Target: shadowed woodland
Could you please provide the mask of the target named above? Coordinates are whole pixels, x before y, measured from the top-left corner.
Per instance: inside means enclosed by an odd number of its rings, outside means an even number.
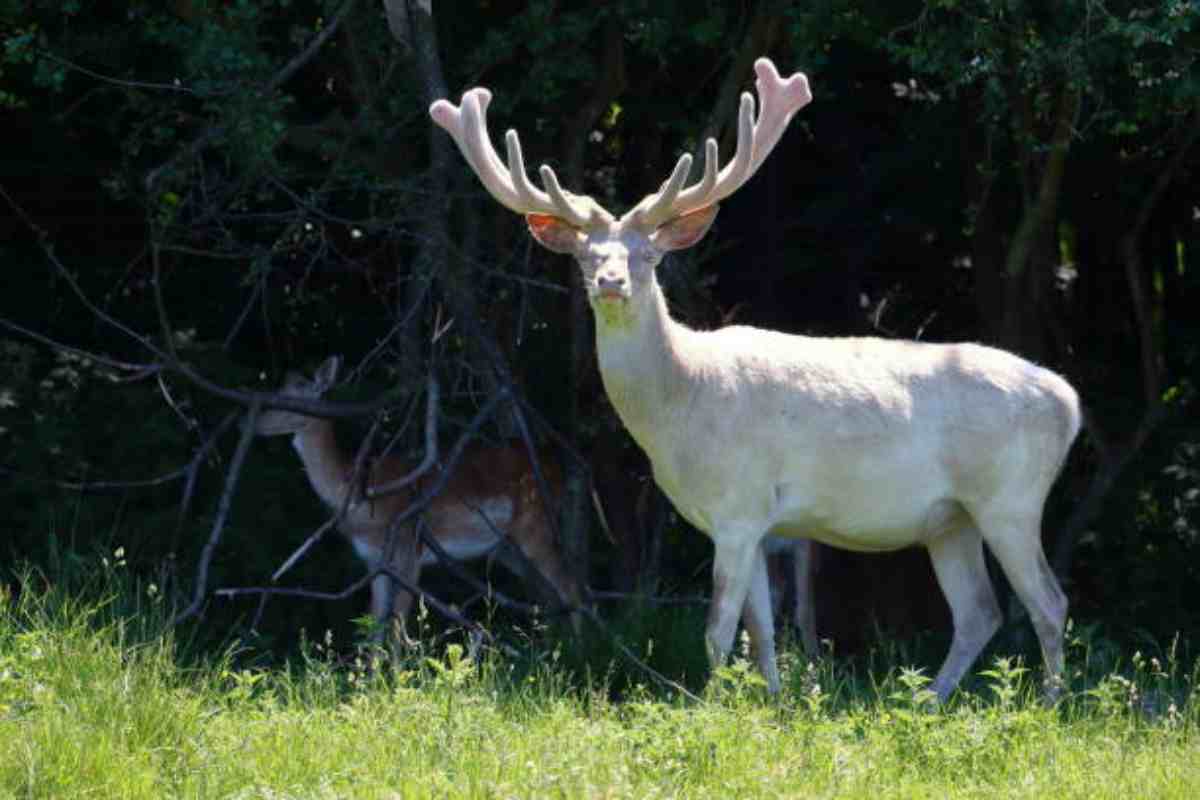
[[[702,245],[670,256],[658,269],[675,318],[699,328],[742,323],[796,333],[983,342],[1010,350],[1065,375],[1084,400],[1086,425],[1046,510],[1044,548],[1070,599],[1072,618],[1124,642],[1194,637],[1200,620],[1200,149],[1200,2],[1153,2],[930,0],[923,2],[418,2],[414,0],[180,0],[107,4],[0,1],[2,133],[0,242],[6,267],[0,298],[0,495],[6,508],[4,570],[31,563],[48,582],[120,552],[124,565],[201,640],[252,636],[262,649],[285,653],[303,633],[351,642],[372,579],[312,489],[288,440],[255,436],[259,416],[280,409],[332,419],[355,482],[389,454],[421,473],[396,489],[412,499],[395,532],[422,517],[465,452],[513,443],[536,455],[533,482],[553,491],[553,533],[573,580],[593,591],[598,619],[612,619],[640,596],[663,606],[707,593],[712,546],[672,511],[605,397],[595,362],[591,317],[573,261],[534,247],[519,218],[492,202],[426,109],[478,85],[493,90],[492,131],[520,130],[528,165],[551,163],[565,184],[622,211],[663,181],[677,158],[716,136],[724,159],[735,148],[737,95],[751,87],[755,57],[808,75],[815,99],[793,122],[756,177],[726,202]],[[815,588],[818,633],[851,654],[877,639],[947,631],[950,618],[923,551],[868,556],[821,548]],[[498,618],[525,621],[544,590],[479,563],[428,571],[423,626],[486,629]],[[335,354],[343,367],[324,397],[279,397],[288,370],[309,374]],[[1010,645],[1032,646],[1019,604],[1008,602]]]

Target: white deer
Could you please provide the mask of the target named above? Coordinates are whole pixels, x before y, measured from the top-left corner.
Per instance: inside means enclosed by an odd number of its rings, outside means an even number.
[[[555,507],[541,495],[527,450],[520,445],[494,447],[476,445],[465,450],[440,493],[433,500],[424,515],[431,534],[449,556],[464,561],[494,556],[507,568],[531,582],[527,567],[535,568],[558,596],[555,600],[577,609],[581,598],[578,585],[562,561],[548,514]],[[409,473],[413,466],[392,455],[374,461],[366,478],[352,483],[354,459],[338,446],[332,421],[276,408],[260,414],[256,430],[261,435],[291,435],[316,495],[331,509],[338,511],[349,496],[350,503],[337,526],[369,568],[374,569],[385,555],[389,525],[433,479],[433,472],[406,490],[369,499],[364,486],[382,486]],[[422,546],[411,524],[398,532],[390,567],[411,586],[417,586],[422,567],[438,564],[438,554]],[[371,581],[371,612],[383,631],[390,612],[402,629],[414,596],[408,591],[396,588],[385,573]],[[312,400],[319,399],[336,381],[340,360],[335,356],[322,363],[311,380],[297,373],[289,373],[281,394]],[[545,482],[556,502],[561,495],[561,475],[548,459],[540,459]]]
[[[784,80],[764,57],[755,63],[761,112],[748,92],[741,97],[736,155],[718,171],[717,143],[706,141],[704,173],[697,184],[684,188],[693,159],[683,154],[666,182],[618,220],[590,198],[564,192],[550,167],[541,166],[542,190],[528,180],[516,131],[506,133],[507,165],[496,154],[487,131],[488,89],[467,90],[458,107],[442,99],[430,107],[431,118],[452,136],[468,163],[495,199],[524,216],[533,238],[554,252],[570,254],[579,262],[595,318],[598,361],[606,391],[624,424],[649,457],[655,479],[680,513],[714,541],[713,588],[706,638],[710,662],[719,666],[730,651],[740,615],[755,645],[758,665],[772,693],[780,689],[763,543],[765,536],[805,537],[848,550],[879,552],[920,545],[927,549],[954,620],[953,642],[931,688],[944,701],[999,627],[1002,618],[984,562],[985,540],[1030,616],[1040,641],[1050,693],[1061,683],[1066,599],[1044,557],[1040,529],[1044,502],[1081,424],[1077,394],[1060,376],[1003,351],[973,344],[933,344],[865,338],[813,338],[742,326],[697,332],[671,319],[654,270],[666,252],[692,246],[707,232],[722,201],[751,177],[774,147],[794,113],[812,100],[805,75],[798,73]]]

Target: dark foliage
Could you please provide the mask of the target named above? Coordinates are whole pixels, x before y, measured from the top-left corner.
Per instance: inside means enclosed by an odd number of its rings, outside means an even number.
[[[663,281],[680,317],[699,327],[738,322],[803,333],[989,341],[1055,367],[1081,390],[1090,421],[1047,512],[1047,549],[1066,582],[1076,618],[1162,638],[1200,626],[1200,431],[1194,403],[1200,357],[1200,4],[1068,1],[1052,15],[1036,2],[781,3],[489,2],[435,4],[432,42],[415,2],[177,0],[110,4],[1,2],[0,253],[0,495],[7,513],[4,560],[43,563],[122,548],[131,568],[183,606],[214,523],[223,523],[206,588],[268,584],[271,573],[326,517],[286,443],[255,440],[220,513],[247,396],[214,390],[271,391],[288,368],[308,368],[336,352],[354,366],[333,400],[374,405],[370,414],[341,413],[340,436],[350,449],[373,424],[420,460],[421,386],[432,371],[445,387],[439,434],[449,444],[498,390],[515,390],[479,434],[497,440],[521,435],[522,421],[566,463],[582,452],[616,529],[564,530],[587,543],[585,568],[593,588],[691,594],[706,589],[708,545],[665,508],[606,401],[592,362],[574,365],[568,262],[533,249],[518,222],[483,196],[425,114],[439,78],[454,96],[473,84],[494,89],[493,125],[521,130],[529,163],[549,162],[610,205],[622,208],[656,186],[680,150],[695,150],[704,131],[729,141],[732,93],[749,87],[748,58],[765,52],[786,68],[808,71],[816,93],[756,180],[728,201],[704,246],[663,266]],[[821,631],[855,649],[877,628],[898,636],[946,625],[946,611],[923,557],[910,553],[883,557],[831,554],[817,586]],[[282,651],[304,629],[350,635],[363,595],[335,602],[291,598],[210,600],[203,611],[214,642],[250,623]],[[332,534],[285,576],[286,585],[335,591],[362,577],[361,563]],[[474,596],[456,580],[433,581],[433,594],[459,602]],[[593,119],[583,99],[607,92]]]

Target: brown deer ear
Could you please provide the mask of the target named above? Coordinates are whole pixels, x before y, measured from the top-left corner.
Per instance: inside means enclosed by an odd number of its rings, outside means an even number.
[[[535,213],[524,215],[531,235],[543,246],[555,253],[574,254],[585,238],[582,232],[559,217],[551,215]]]
[[[650,237],[651,243],[661,251],[673,251],[689,248],[702,239],[709,229],[719,210],[719,205],[714,204],[673,219],[660,226]]]
[[[314,377],[314,382],[321,387],[323,391],[331,387],[335,382],[340,367],[341,357],[337,355],[330,357],[324,362],[318,368]]]

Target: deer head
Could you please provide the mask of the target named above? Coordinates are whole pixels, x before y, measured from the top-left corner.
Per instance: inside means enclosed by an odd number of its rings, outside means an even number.
[[[712,137],[706,141],[704,172],[696,184],[684,187],[692,167],[692,155],[683,154],[662,186],[617,219],[590,197],[563,191],[553,170],[545,164],[539,168],[543,188],[535,187],[527,177],[518,134],[510,129],[505,136],[507,163],[503,162],[492,145],[487,129],[486,114],[492,95],[486,88],[475,88],[464,93],[458,107],[443,99],[431,104],[430,117],[453,137],[464,157],[491,195],[504,206],[523,215],[535,240],[552,251],[572,255],[583,269],[585,289],[599,320],[614,326],[637,316],[640,304],[651,302],[655,268],[666,252],[690,247],[702,239],[715,218],[720,202],[740,188],[758,169],[779,140],[793,114],[812,100],[806,76],[799,72],[784,80],[769,59],[761,58],[755,63],[756,85],[762,106],[756,118],[754,99],[749,92],[741,95],[736,155],[718,170],[718,144]]]
[[[340,368],[341,356],[332,356],[320,365],[311,379],[295,371],[288,372],[280,393],[287,396],[309,400],[319,400],[335,383]],[[301,433],[320,423],[320,418],[280,409],[272,409],[262,413],[258,418],[256,429],[257,434],[269,436]]]

